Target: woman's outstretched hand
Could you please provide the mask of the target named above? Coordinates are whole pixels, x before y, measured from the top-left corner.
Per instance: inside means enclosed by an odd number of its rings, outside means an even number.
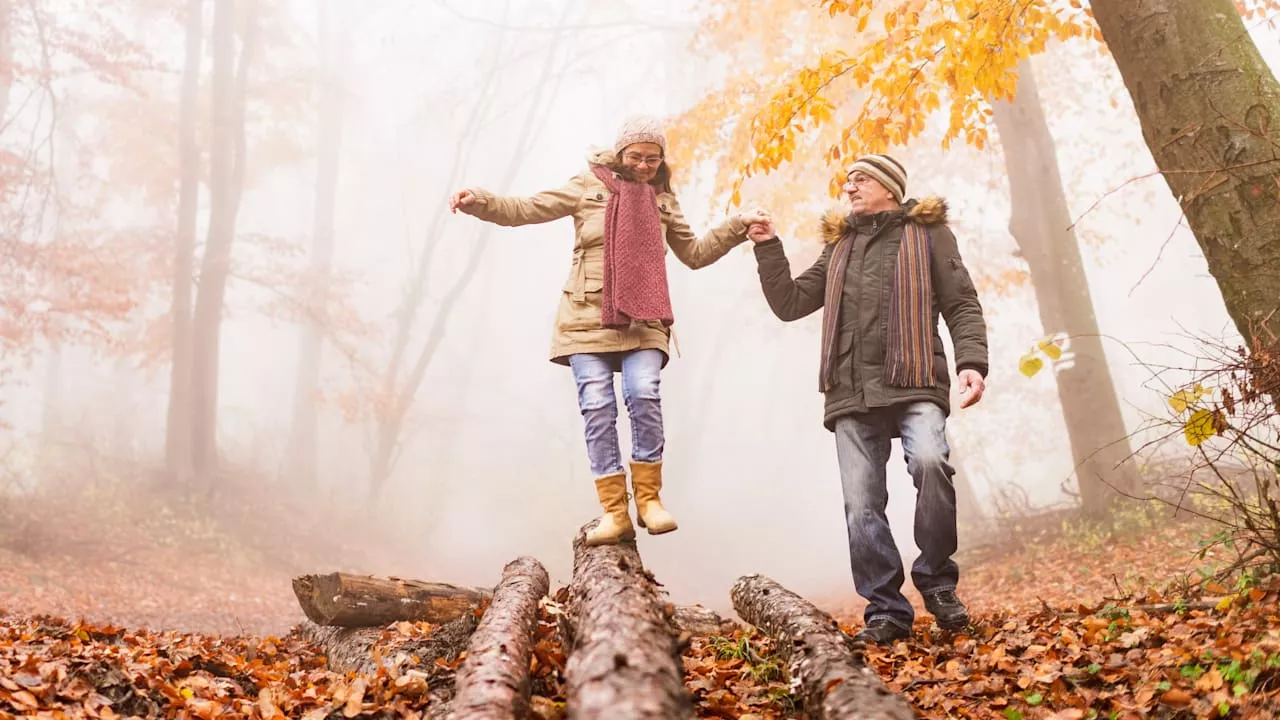
[[[470,190],[461,190],[451,196],[449,206],[451,213],[456,213],[458,208],[472,205],[476,199],[474,193]]]
[[[749,226],[753,224],[762,223],[771,223],[771,216],[769,212],[765,210],[757,208],[750,211],[739,214],[738,217],[743,223]]]

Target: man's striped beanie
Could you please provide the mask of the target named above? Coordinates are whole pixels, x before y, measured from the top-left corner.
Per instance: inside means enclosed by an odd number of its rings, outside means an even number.
[[[905,169],[897,160],[886,154],[868,154],[858,158],[849,169],[848,176],[856,171],[860,171],[874,178],[882,185],[901,203],[906,193],[907,173]]]

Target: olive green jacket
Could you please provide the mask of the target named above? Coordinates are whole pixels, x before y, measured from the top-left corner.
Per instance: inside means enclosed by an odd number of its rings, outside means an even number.
[[[982,309],[973,283],[958,250],[956,239],[947,225],[947,205],[941,198],[931,197],[920,201],[910,200],[898,209],[869,216],[854,216],[842,211],[830,211],[821,219],[825,248],[814,264],[794,279],[780,239],[759,243],[754,247],[762,289],[771,309],[783,321],[793,321],[819,310],[839,313],[836,355],[836,385],[825,393],[824,425],[832,431],[838,416],[921,400],[933,401],[950,413],[950,381],[945,350],[936,324],[939,316],[946,320],[956,354],[956,371],[973,368],[985,377],[988,370],[987,331]],[[889,307],[898,252],[901,245],[904,221],[922,222],[930,236],[933,319],[934,387],[897,388],[884,382]],[[839,308],[824,308],[829,260],[838,240],[851,231],[855,236],[841,291]]]

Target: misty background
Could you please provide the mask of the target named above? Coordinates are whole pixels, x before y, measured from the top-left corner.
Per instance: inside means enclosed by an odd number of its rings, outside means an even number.
[[[236,255],[249,269],[229,281],[220,352],[218,442],[225,470],[252,477],[240,503],[275,503],[369,549],[357,563],[346,557],[289,572],[349,571],[491,586],[508,560],[526,553],[546,564],[554,586],[570,582],[571,540],[580,526],[598,513],[570,371],[547,360],[557,299],[571,260],[572,220],[508,229],[447,212],[448,195],[467,186],[518,196],[556,187],[581,170],[592,147],[611,146],[617,125],[630,114],[681,114],[732,67],[724,57],[700,56],[688,46],[700,19],[697,2],[611,0],[263,2],[263,47],[249,73],[247,181],[236,224]],[[822,397],[816,390],[819,314],[784,325],[766,308],[749,243],[697,273],[668,256],[678,353],[662,375],[666,437],[664,501],[681,525],[675,534],[637,539],[644,560],[676,602],[728,608],[728,588],[740,574],[760,572],[805,595],[836,601],[853,595],[833,437],[822,426]],[[1187,367],[1200,335],[1236,342],[1216,284],[1151,158],[1116,70],[1077,47],[1056,46],[1034,61],[1111,369],[1128,431],[1168,415],[1166,384],[1153,380],[1154,367]],[[1017,360],[1043,334],[1030,285],[1000,280],[1024,267],[1008,232],[1009,194],[998,147],[941,149],[922,146],[892,151],[909,170],[908,195],[947,197],[961,251],[976,277],[990,328],[991,369],[982,403],[953,415],[948,427],[955,457],[984,512],[998,518],[1014,497],[1035,508],[1075,503],[1072,458],[1051,373],[1021,376]],[[0,392],[6,491],[22,495],[51,482],[50,465],[82,467],[90,456],[147,468],[164,454],[169,375],[164,353],[43,341],[26,353],[12,352]],[[58,189],[71,204],[86,177],[113,187],[96,214],[100,223],[141,232],[172,233],[172,207],[150,200],[143,177],[174,177],[177,167],[151,165],[176,151],[175,123],[183,53],[181,20],[139,2],[104,9],[171,69],[139,74],[134,92],[75,75],[59,82]],[[278,309],[287,289],[276,269],[305,265],[316,211],[318,7],[328,16],[342,117],[331,264],[352,317],[321,357],[316,484],[301,488],[286,479],[301,322]],[[414,322],[410,353],[439,336],[410,410],[395,469],[377,498],[370,498],[371,422],[342,411],[377,389],[368,373],[392,353],[396,307],[423,252],[430,256],[424,301]],[[826,170],[814,173],[804,206],[766,208],[781,220],[795,275],[816,255],[818,209],[830,205]],[[691,225],[700,235],[736,209],[708,201],[713,167],[677,168],[677,193]],[[896,443],[890,465],[891,518],[904,555],[910,560],[913,489]],[[0,137],[8,148],[49,119],[20,109],[25,92],[15,85],[8,109],[15,119]],[[1280,34],[1263,23],[1252,34],[1274,71],[1280,64]],[[72,3],[56,19],[70,29],[89,21],[83,5]],[[158,292],[143,305],[148,318],[163,316],[168,297]],[[210,209],[203,190],[199,218],[201,246]],[[627,452],[630,425],[621,411],[618,431]]]

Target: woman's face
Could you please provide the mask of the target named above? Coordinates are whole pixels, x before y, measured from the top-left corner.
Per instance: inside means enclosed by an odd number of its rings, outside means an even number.
[[[662,148],[654,143],[634,143],[623,148],[620,154],[621,163],[630,170],[639,182],[648,182],[654,179],[663,160]]]

